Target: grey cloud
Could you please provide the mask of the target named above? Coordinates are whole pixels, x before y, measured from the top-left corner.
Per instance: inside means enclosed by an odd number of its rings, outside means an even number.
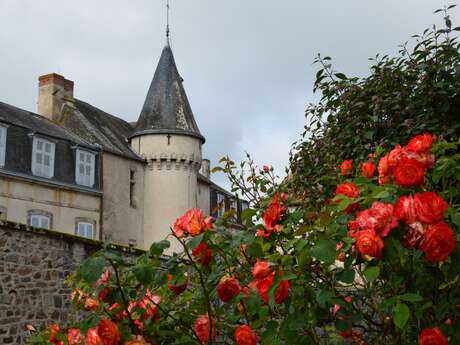
[[[242,158],[245,150],[253,153],[258,163],[274,165],[282,172],[290,145],[302,132],[305,105],[318,98],[311,93],[316,67],[310,64],[317,53],[333,56],[335,67],[348,74],[364,75],[368,68],[368,58],[378,52],[395,54],[398,45],[431,24],[440,22],[440,18],[432,14],[433,10],[444,5],[444,1],[422,0],[397,0],[375,1],[353,0],[294,0],[286,1],[264,0],[171,0],[172,44],[179,70],[185,80],[185,86],[198,123],[207,140],[204,152],[215,164],[221,156],[228,154],[238,160]],[[83,0],[76,2],[52,0],[1,0],[0,8],[0,100],[32,111],[36,110],[37,78],[41,73],[58,72],[75,81],[76,96],[129,121],[137,119],[165,40],[165,1]],[[454,23],[460,16],[457,8],[454,12]],[[222,176],[216,176],[219,182],[225,183]]]

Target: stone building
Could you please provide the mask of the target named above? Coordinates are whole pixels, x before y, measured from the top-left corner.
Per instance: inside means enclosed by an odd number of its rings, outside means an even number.
[[[238,222],[240,211],[248,206],[246,202],[239,200],[210,180],[210,161],[202,158],[202,146],[206,139],[199,129],[188,100],[169,43],[164,48],[137,122],[129,123],[74,97],[74,82],[54,73],[39,77],[39,93],[37,114],[0,102],[0,219],[101,240],[147,249],[153,241],[164,239],[170,232],[171,223],[188,209],[197,207],[217,218],[230,208],[235,208]]]

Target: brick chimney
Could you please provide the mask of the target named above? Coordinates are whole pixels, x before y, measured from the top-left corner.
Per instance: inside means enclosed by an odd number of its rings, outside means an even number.
[[[73,99],[73,94],[74,82],[65,78],[59,74],[53,73],[51,74],[43,75],[38,78],[39,82],[38,111],[39,114],[53,121],[57,120],[61,114],[62,107],[66,99]]]

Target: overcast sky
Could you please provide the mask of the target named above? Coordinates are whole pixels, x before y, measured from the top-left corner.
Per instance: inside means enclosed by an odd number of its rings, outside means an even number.
[[[303,129],[305,105],[317,99],[312,90],[316,68],[312,62],[317,53],[333,56],[335,68],[349,75],[366,75],[369,66],[368,58],[378,53],[396,54],[399,45],[431,24],[440,22],[439,16],[432,15],[435,9],[451,2],[431,0],[197,0],[171,0],[171,23],[172,47],[197,123],[207,140],[203,155],[216,164],[219,158],[227,154],[239,161],[247,151],[254,155],[258,163],[274,165],[281,172],[287,163],[290,144],[296,140]],[[165,0],[83,0],[73,1],[51,0],[0,0],[0,101],[36,112],[38,75],[57,72],[74,81],[76,97],[128,121],[137,120],[165,40]],[[452,11],[455,27],[460,23],[459,10]],[[223,183],[222,177],[216,176],[217,181]]]

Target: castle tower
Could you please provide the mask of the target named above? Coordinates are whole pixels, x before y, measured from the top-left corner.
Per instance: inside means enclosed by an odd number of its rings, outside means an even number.
[[[170,229],[175,220],[187,210],[197,206],[197,175],[202,163],[202,145],[206,140],[201,134],[196,123],[182,83],[183,79],[179,75],[171,48],[168,43],[163,50],[138,121],[131,139],[131,147],[147,160],[148,164],[145,171],[144,190],[144,243],[147,248],[153,242],[161,240],[170,234]],[[170,238],[172,250],[180,251],[180,244]]]

